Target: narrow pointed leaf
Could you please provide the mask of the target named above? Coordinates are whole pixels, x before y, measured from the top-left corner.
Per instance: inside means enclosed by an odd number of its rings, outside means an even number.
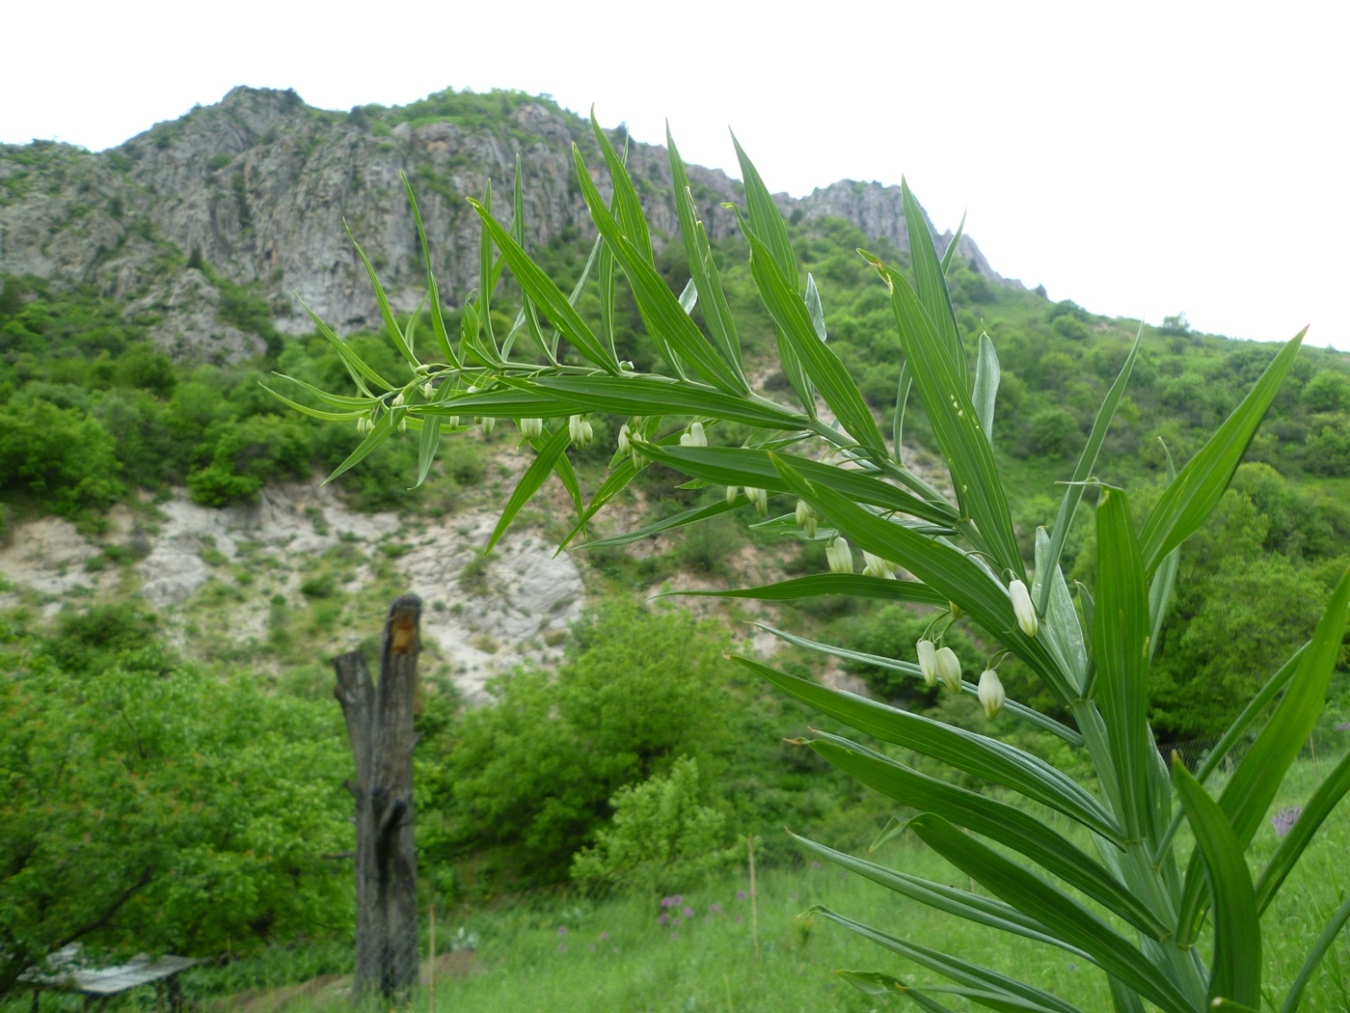
[[[979,346],[972,398],[975,411],[987,439],[992,443],[992,431],[997,393],[1001,377],[1001,372],[996,352],[992,342],[987,334],[982,333],[979,340]]]
[[[1143,564],[1135,536],[1129,505],[1124,493],[1103,487],[1097,508],[1098,566],[1097,597],[1093,638],[1097,671],[1097,696],[1106,726],[1113,765],[1124,811],[1118,814],[1127,835],[1138,841],[1150,835],[1152,819],[1147,768],[1154,748],[1148,721],[1148,655],[1149,615]]]
[[[1086,482],[1090,479],[1102,446],[1131,375],[1143,335],[1142,323],[1133,345],[1098,411],[1088,439],[1081,453],[1060,505],[1052,530],[1050,564],[1058,567],[1065,543],[1083,494]],[[1043,610],[1045,606],[1044,598],[1038,598],[1038,606]]]
[[[827,333],[822,302],[813,276],[808,272],[804,302],[816,335],[822,343],[827,341]]]
[[[410,365],[415,366],[419,363],[406,344],[402,331],[397,323],[387,297],[371,262],[349,228],[344,225],[348,235],[365,267],[381,313],[386,331],[398,351]]]
[[[936,253],[927,219],[904,178],[902,176],[901,195],[919,303],[936,328],[942,348],[949,358],[952,370],[964,379],[968,367],[964,347],[961,342],[945,278],[945,270]]]
[[[666,592],[659,597],[684,595],[749,599],[767,601],[790,601],[822,596],[839,595],[931,605],[945,608],[949,603],[942,595],[916,581],[906,580],[890,580],[863,575],[829,573],[791,579],[759,587],[717,591],[696,589]]]
[[[751,249],[751,270],[760,295],[779,329],[780,334],[790,345],[805,369],[809,378],[844,427],[860,444],[872,450],[880,457],[886,457],[886,448],[871,412],[852,378],[833,350],[818,337],[807,306],[780,269],[767,245],[754,233],[746,233]]]
[[[1187,770],[1178,756],[1172,761],[1172,781],[1192,829],[1207,870],[1215,916],[1214,934],[1215,944],[1209,989],[1210,1000],[1222,996],[1252,1007],[1261,1006],[1260,982],[1262,965],[1261,931],[1253,887],[1243,848],[1219,806]]]
[[[944,278],[948,272],[958,250],[960,241],[963,235],[966,218],[966,214],[963,210],[962,218],[952,239],[943,255],[941,262],[941,270]]]
[[[913,383],[907,363],[902,361],[898,379],[896,405],[893,421],[893,457],[898,463],[902,458],[902,446],[904,422],[908,399]]]
[[[406,174],[401,171],[400,176],[404,184],[414,219],[427,271],[427,279],[430,308],[434,336],[439,350],[447,362],[456,366],[462,365],[450,344],[448,333],[444,322],[438,285],[435,278],[427,240],[423,222],[414,192]]]
[[[618,222],[637,255],[650,265],[654,262],[651,239],[648,227],[637,192],[627,171],[624,161],[599,125],[592,106],[590,117],[593,133],[610,172],[618,214]],[[578,172],[584,171],[578,163]],[[585,180],[591,179],[586,171]]]
[[[338,411],[327,411],[306,406],[284,396],[273,390],[265,384],[259,383],[262,387],[275,397],[290,407],[306,415],[325,421],[348,421],[362,417],[369,414],[369,407],[362,409],[349,409]]]
[[[967,987],[987,989],[1039,1002],[1058,1013],[1081,1013],[1076,1006],[1058,997],[1013,978],[965,960],[886,933],[825,908],[817,908],[816,913],[922,966]]]
[[[1162,559],[1198,528],[1218,502],[1245,453],[1256,430],[1293,364],[1306,329],[1285,344],[1241,403],[1205,445],[1182,469],[1150,513],[1140,537],[1146,571],[1152,573]]]
[[[1168,929],[1143,903],[1097,861],[1023,810],[915,771],[857,743],[821,732],[807,743],[817,753],[865,785],[879,791],[903,805],[925,812],[941,812],[945,819],[1011,848],[1098,902],[1153,939],[1161,939],[1169,934]]]
[[[1061,669],[1072,682],[1082,688],[1086,685],[1089,660],[1082,627],[1062,572],[1058,566],[1050,567],[1052,547],[1044,528],[1037,528],[1035,544],[1035,568],[1031,594],[1034,601],[1044,599],[1046,604],[1040,611],[1041,619],[1038,637],[1043,638]],[[1049,581],[1051,593],[1044,595],[1044,583]]]
[[[542,445],[535,459],[527,469],[507,503],[484,549],[484,554],[490,552],[504,534],[516,516],[530,500],[554,470],[556,460],[563,454],[570,442],[569,429],[564,426],[560,426]]]
[[[559,288],[532,260],[480,203],[470,200],[470,204],[478,214],[524,292],[544,311],[553,325],[589,360],[613,375],[619,373],[618,363],[610,352],[597,339]]]
[[[1287,832],[1265,867],[1255,888],[1258,913],[1263,913],[1290,873],[1322,824],[1350,789],[1350,754],[1346,754],[1304,806],[1294,826]]]
[[[1298,1013],[1303,993],[1338,935],[1350,918],[1350,897],[1347,898],[1334,914],[1311,949],[1308,956],[1286,995],[1285,1000],[1281,1007],[1280,1013]]]
[[[690,524],[746,506],[746,502],[742,500],[730,504],[722,501],[706,506],[688,509],[628,533],[590,541],[580,544],[581,549],[619,546],[638,541],[656,534]]]
[[[941,761],[993,785],[1003,785],[1061,813],[1117,843],[1124,844],[1120,829],[1105,808],[1075,781],[1038,757],[998,740],[919,715],[814,683],[734,655],[732,659],[798,700],[877,739],[905,747]]]
[[[440,430],[442,418],[438,416],[426,419],[422,428],[419,443],[419,452],[417,478],[414,488],[419,487],[424,483],[434,462],[440,441]]]
[[[327,478],[323,484],[327,485],[358,463],[389,438],[394,432],[394,419],[397,412],[385,412],[379,419],[371,430],[357,447]]]
[[[1079,902],[967,834],[942,817],[932,813],[922,813],[909,826],[931,848],[1004,901],[1041,922],[1050,933],[1069,940],[1089,954],[1092,961],[1165,1010],[1185,1013],[1196,1009],[1165,974],[1161,973],[1130,941]]]
[[[367,364],[325,323],[302,301],[302,305],[320,333],[336,351],[359,389],[365,394],[370,394],[363,381],[367,380],[386,391],[398,389]]]

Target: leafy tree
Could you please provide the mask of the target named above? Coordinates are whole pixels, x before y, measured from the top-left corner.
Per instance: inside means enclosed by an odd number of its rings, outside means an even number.
[[[150,621],[124,610],[105,610],[86,619],[69,618],[50,644],[0,622],[0,645],[7,672],[0,685],[0,997],[13,988],[20,974],[71,941],[111,956],[149,949],[206,954],[287,940],[348,929],[352,919],[348,871],[325,856],[350,847],[346,800],[339,786],[345,762],[336,715],[328,705],[269,695],[252,676],[224,679],[184,665],[146,634]]]
[[[11,405],[0,409],[0,490],[27,492],[55,513],[73,517],[83,511],[105,509],[121,494],[114,440],[101,426],[76,408],[64,409],[38,399],[22,407]]]
[[[571,867],[572,878],[591,887],[627,887],[653,894],[672,892],[738,858],[741,849],[729,847],[725,814],[703,803],[697,761],[684,756],[676,761],[667,775],[656,774],[640,784],[624,786],[609,800],[614,812],[611,822],[596,833],[596,845],[577,851]]]

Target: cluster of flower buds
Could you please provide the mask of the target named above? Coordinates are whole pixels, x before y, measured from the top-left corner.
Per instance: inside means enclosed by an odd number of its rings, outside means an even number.
[[[365,415],[357,420],[357,426],[358,434],[363,435],[369,433],[374,427],[374,421],[369,415]]]
[[[796,504],[795,519],[798,526],[803,529],[810,538],[815,538],[817,530],[818,517],[811,505],[803,500],[799,499]]]
[[[727,505],[733,504],[736,500],[739,494],[740,489],[736,486],[727,486],[725,496]]]
[[[865,550],[863,552],[864,562],[863,575],[886,579],[895,579],[895,564]]]
[[[852,551],[846,540],[842,537],[835,537],[826,548],[826,554],[831,572],[851,574],[854,572]]]
[[[1038,629],[1038,618],[1025,583],[1019,579],[1015,579],[1010,582],[1009,589],[1009,594],[1018,623],[1023,633],[1030,637],[1036,636]]]
[[[478,421],[481,431],[485,436],[490,434],[494,429],[496,421],[494,417],[481,417]]]
[[[754,505],[757,512],[761,517],[767,517],[767,491],[761,488],[745,487],[745,493],[750,502]]]
[[[542,436],[543,428],[543,423],[541,418],[524,418],[519,421],[520,431],[525,438],[530,439],[537,439]]]
[[[572,415],[569,419],[569,435],[572,443],[581,448],[589,446],[594,440],[594,434],[592,424],[587,420],[578,415]]]
[[[424,396],[427,400],[431,400],[433,397],[435,392],[435,388],[432,382],[429,380],[422,385],[421,389]]]
[[[990,667],[981,673],[978,685],[978,698],[987,716],[992,720],[1000,712],[1004,705],[1006,698],[1006,694],[996,671]]]
[[[926,685],[932,689],[940,681],[952,692],[959,693],[962,688],[962,675],[959,659],[949,647],[936,648],[933,642],[925,638],[917,642],[916,649],[920,669]]]
[[[691,423],[687,431],[680,436],[680,446],[687,447],[706,448],[708,445],[703,425],[696,421]]]

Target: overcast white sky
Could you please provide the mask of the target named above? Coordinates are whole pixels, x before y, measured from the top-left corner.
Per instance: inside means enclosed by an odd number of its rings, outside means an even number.
[[[1102,313],[1160,318],[1184,310],[1197,328],[1265,340],[1283,339],[1310,321],[1309,343],[1350,349],[1347,167],[1350,121],[1349,7],[1336,3],[980,3],[871,2],[756,5],[698,0],[682,4],[403,1],[395,5],[238,0],[227,5],[135,2],[9,4],[0,70],[0,141],[55,138],[98,150],[222,96],[234,84],[294,88],[311,104],[339,110],[370,102],[400,104],[446,87],[546,92],[578,112],[595,103],[603,124],[627,122],[635,139],[659,143],[668,116],[687,160],[734,170],[726,127],[733,126],[771,188],[799,195],[843,177],[897,184],[904,173],[940,228],[953,227],[968,208],[968,229],[998,271]]]

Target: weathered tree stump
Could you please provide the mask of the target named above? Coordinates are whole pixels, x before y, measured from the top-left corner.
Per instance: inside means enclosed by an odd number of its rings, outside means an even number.
[[[341,704],[355,761],[356,782],[345,782],[355,801],[357,926],[354,1000],[358,1002],[377,993],[388,1000],[407,993],[418,981],[417,870],[414,833],[412,754],[417,741],[413,726],[421,599],[406,594],[392,602],[384,631],[378,682],[373,684],[365,655],[357,650],[334,658],[337,681],[335,695]]]

